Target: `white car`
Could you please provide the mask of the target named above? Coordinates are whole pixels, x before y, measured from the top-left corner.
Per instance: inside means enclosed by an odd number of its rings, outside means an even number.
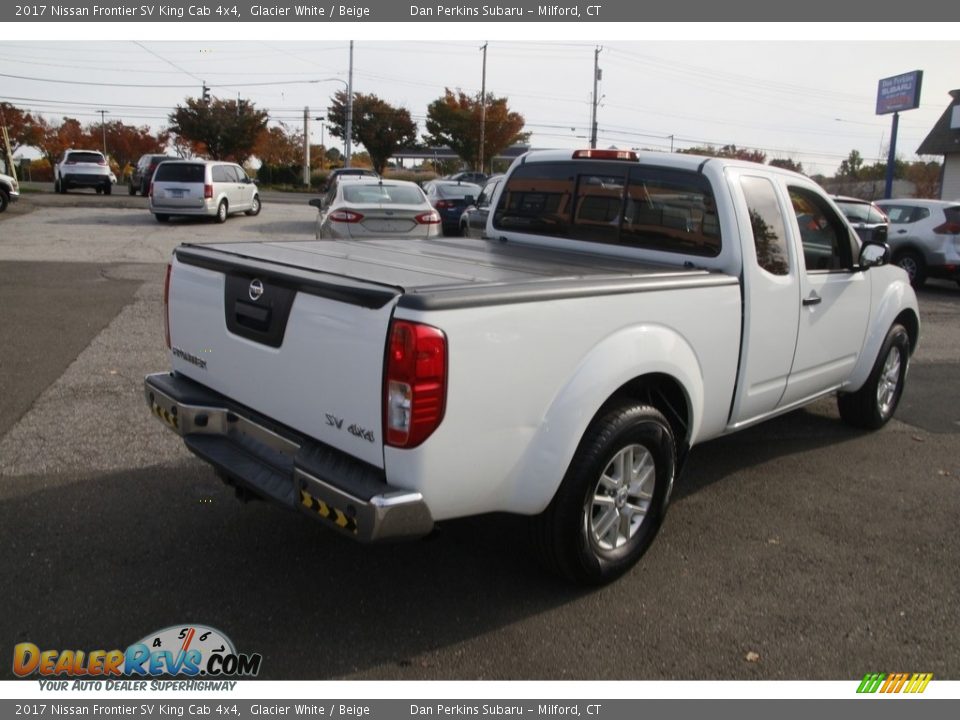
[[[19,186],[17,180],[13,177],[4,174],[0,174],[0,213],[4,212],[11,202],[16,202],[19,198]]]
[[[893,262],[906,270],[914,287],[921,287],[928,277],[960,281],[960,201],[950,201],[911,199],[879,200],[876,204],[889,216],[890,222],[887,240],[891,250]]]
[[[251,215],[258,215],[261,209],[261,202],[256,184],[238,164],[227,162],[195,160],[171,160],[158,165],[149,188],[149,208],[159,222],[167,222],[171,216],[203,216],[215,218],[217,222],[223,223],[230,214],[241,212]]]
[[[316,227],[316,239],[335,239],[387,237],[431,238],[441,234],[441,218],[419,186],[412,182],[388,180],[378,178],[342,176],[323,197],[311,200],[309,204],[319,209]]]
[[[67,149],[55,168],[54,189],[57,193],[64,193],[73,188],[94,188],[98,194],[111,194],[115,180],[105,156],[100,151],[92,150]]]

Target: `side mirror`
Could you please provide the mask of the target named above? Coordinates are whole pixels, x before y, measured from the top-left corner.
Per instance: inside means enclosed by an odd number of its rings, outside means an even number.
[[[859,266],[861,270],[865,270],[869,268],[883,265],[888,262],[890,251],[888,246],[884,243],[878,243],[871,240],[862,245],[859,256]]]
[[[323,209],[324,202],[322,196],[317,198],[313,198],[309,200],[308,205],[315,207],[319,210]]]

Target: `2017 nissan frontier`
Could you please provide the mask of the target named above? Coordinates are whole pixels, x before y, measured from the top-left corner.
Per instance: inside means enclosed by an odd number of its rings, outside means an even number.
[[[685,155],[586,150],[530,152],[515,161],[493,199],[484,241],[465,238],[255,242],[179,246],[168,266],[164,299],[172,372],[147,376],[144,389],[149,406],[231,485],[303,512],[360,541],[422,536],[444,519],[501,511],[532,516],[535,542],[547,566],[578,583],[605,583],[632,567],[654,539],[686,456],[694,446],[836,393],[842,419],[856,426],[877,430],[894,415],[920,331],[917,301],[903,270],[886,264],[886,245],[860,240],[823,190],[803,175],[758,164]]]

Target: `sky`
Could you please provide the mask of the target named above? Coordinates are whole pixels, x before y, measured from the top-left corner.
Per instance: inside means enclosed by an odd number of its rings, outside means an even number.
[[[580,38],[589,31],[556,33],[548,32],[507,33],[497,40],[494,27],[483,27],[494,39],[469,39],[462,26],[457,33],[427,32],[425,37],[397,40],[404,32],[376,33],[362,27],[355,35],[353,88],[408,109],[423,131],[427,106],[448,88],[477,94],[481,87],[483,44],[487,45],[486,85],[488,92],[508,98],[510,108],[524,115],[534,148],[588,147],[594,54],[599,47],[598,147],[663,149],[729,144],[763,150],[769,158],[788,158],[802,163],[806,173],[831,175],[854,148],[869,163],[886,160],[892,117],[874,114],[878,79],[920,69],[924,71],[920,108],[901,113],[897,149],[902,160],[918,160],[914,152],[951,100],[947,91],[960,87],[960,42],[935,38],[849,42],[840,31],[795,34],[833,39],[811,41],[789,39],[790,29],[778,25],[768,34],[760,26],[739,39],[713,40],[720,32],[676,32],[672,40],[600,38],[624,36],[623,28]],[[309,106],[311,119],[323,115],[331,95],[344,87],[349,65],[348,39],[323,40],[281,39],[283,25],[271,25],[261,36],[219,42],[203,37],[230,37],[208,26],[194,29],[189,40],[169,40],[155,30],[120,41],[121,33],[92,31],[86,41],[48,40],[49,31],[19,42],[0,42],[0,99],[54,120],[67,115],[86,123],[98,122],[104,109],[107,120],[161,128],[171,110],[189,96],[198,96],[205,81],[216,97],[248,99],[269,112],[271,122],[302,130],[304,106]],[[318,121],[311,120],[311,142],[337,145]]]

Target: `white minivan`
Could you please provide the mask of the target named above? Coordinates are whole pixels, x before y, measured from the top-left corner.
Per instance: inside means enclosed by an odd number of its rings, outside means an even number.
[[[163,162],[156,169],[149,189],[149,208],[159,222],[165,222],[173,215],[196,215],[213,217],[222,224],[231,213],[244,212],[248,215],[256,215],[260,212],[261,206],[258,189],[254,182],[238,164],[227,162],[195,160],[172,160]]]

